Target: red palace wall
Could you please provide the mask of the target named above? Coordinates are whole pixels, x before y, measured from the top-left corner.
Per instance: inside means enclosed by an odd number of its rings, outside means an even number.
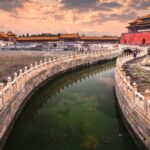
[[[120,44],[134,44],[138,45],[143,44],[150,45],[150,32],[140,32],[136,33],[123,33],[121,36],[120,40]]]

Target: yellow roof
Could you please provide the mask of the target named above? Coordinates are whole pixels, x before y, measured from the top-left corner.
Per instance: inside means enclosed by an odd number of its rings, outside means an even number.
[[[148,21],[144,20],[150,18],[150,14],[147,15],[143,17],[139,17],[133,21],[129,22],[130,25],[134,24],[133,25],[144,23]]]
[[[147,15],[143,17],[140,18],[145,19],[150,18],[150,14]]]
[[[8,37],[4,32],[0,32],[0,38],[8,38]]]
[[[79,34],[60,34],[59,37],[62,38],[79,38]]]
[[[136,24],[150,24],[150,21],[144,21],[143,22],[139,22]]]
[[[53,41],[58,40],[58,36],[46,37],[42,36],[44,37],[40,36],[42,37],[38,36],[40,37],[21,37],[17,38],[17,41]]]
[[[16,35],[10,31],[7,33],[7,36],[11,37],[15,37]]]
[[[107,36],[100,37],[94,36],[84,36],[80,37],[80,40],[119,40],[119,37]]]

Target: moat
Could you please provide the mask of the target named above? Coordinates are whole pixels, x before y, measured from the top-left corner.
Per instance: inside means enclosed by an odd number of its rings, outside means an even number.
[[[4,150],[65,150],[134,150],[138,150],[137,149],[127,130],[125,128],[118,112],[115,104],[114,83],[114,62],[108,62],[110,63],[101,64],[89,67],[82,69],[78,69],[57,77],[53,80],[49,81],[44,87],[37,91],[35,95],[32,97],[23,110],[16,122],[12,130],[7,142],[4,147]]]

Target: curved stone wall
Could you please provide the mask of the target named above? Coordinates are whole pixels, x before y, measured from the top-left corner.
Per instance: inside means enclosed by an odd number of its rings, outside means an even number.
[[[123,64],[133,59],[134,59],[133,56],[130,55],[128,56],[121,57],[117,59],[115,75],[115,90],[117,98],[118,99],[117,102],[118,105],[126,125],[128,129],[136,143],[141,149],[142,150],[149,150],[150,148],[150,92],[148,89],[146,90],[144,95],[140,94],[137,90],[137,85],[134,81],[131,85],[130,77],[126,75],[122,68]],[[146,55],[146,51],[144,50],[137,56],[140,57]]]
[[[36,62],[34,66],[31,64],[29,68],[25,67],[24,69],[19,71],[19,74],[15,73],[14,72],[14,77],[12,81],[10,77],[9,76],[7,84],[4,87],[4,83],[0,83],[0,148],[1,150],[3,145],[6,140],[11,128],[17,117],[19,113],[23,107],[35,91],[46,82],[46,80],[57,75],[70,69],[71,69],[84,65],[96,63],[99,61],[108,60],[112,59],[116,57],[120,54],[120,51],[117,49],[112,51],[111,50],[95,51],[91,52],[71,54],[66,56],[62,56],[58,58],[52,59],[46,59],[42,62],[41,60],[39,64]]]

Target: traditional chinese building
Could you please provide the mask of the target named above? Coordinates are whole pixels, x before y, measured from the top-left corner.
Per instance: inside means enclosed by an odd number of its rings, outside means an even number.
[[[7,41],[16,42],[16,36],[17,38],[16,34],[12,33],[14,32],[9,31],[6,35],[7,35]]]
[[[6,35],[10,38],[16,38],[16,36],[13,32],[9,31]]]
[[[103,43],[101,42],[110,43],[118,43],[119,41],[119,37],[113,36],[115,37],[111,36],[106,36],[100,37],[96,36],[98,37],[94,36],[81,36],[78,34],[60,34],[57,36],[53,36],[47,37],[49,36],[45,37],[41,36],[37,37],[21,37],[17,38],[17,41],[20,42],[52,42],[50,41],[54,42],[57,41],[70,42],[74,42],[81,41],[89,43]]]
[[[80,40],[80,38],[79,34],[59,34],[59,39],[60,41],[69,42],[75,42]]]
[[[81,38],[80,36],[80,41],[83,41],[87,43],[118,43],[119,39],[119,37],[113,36],[104,36],[100,37],[96,36],[82,36]]]
[[[5,41],[9,38],[8,37],[4,32],[0,32],[0,40]]]
[[[128,33],[123,33],[121,36],[120,43],[123,44],[131,44],[146,45],[150,45],[150,13],[149,15],[142,17],[139,18],[139,17],[135,20],[131,22],[129,22],[129,26],[127,27],[128,31]]]
[[[60,34],[56,36],[37,36],[29,37],[31,36],[22,37],[18,37],[13,33],[10,31],[6,34],[2,32],[0,32],[0,40],[12,41],[21,43],[26,42],[43,42],[41,43],[46,42],[60,42],[58,41],[65,42],[78,42],[80,41],[88,43],[118,43],[119,41],[119,37],[113,36],[101,36],[103,37],[97,36],[81,36],[78,34],[73,34],[75,33],[69,34]]]
[[[49,36],[51,37],[45,36],[47,37],[43,36],[38,36],[40,37],[20,37],[16,38],[17,42],[44,42],[57,41],[59,40],[59,37],[57,36]]]

